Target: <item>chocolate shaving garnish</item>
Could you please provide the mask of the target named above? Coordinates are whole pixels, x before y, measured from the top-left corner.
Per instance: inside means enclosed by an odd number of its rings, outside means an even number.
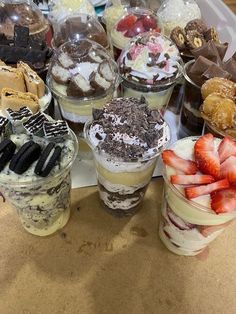
[[[40,155],[41,149],[40,145],[32,141],[29,141],[23,145],[13,157],[8,168],[18,174],[22,174],[23,173],[30,167],[32,163],[38,159]]]
[[[131,54],[128,52],[127,55],[126,55],[128,60],[132,60]]]
[[[4,139],[0,144],[0,171],[1,171],[5,168],[6,164],[10,161],[14,154],[16,147],[15,143],[13,142],[9,139]]]
[[[92,115],[94,120],[96,120],[100,119],[103,115],[103,110],[102,109],[92,108]]]
[[[56,164],[60,157],[62,149],[60,146],[56,146],[56,148],[54,143],[49,143],[44,149],[35,167],[35,171],[34,169],[35,174],[40,175],[38,176],[44,177],[48,176],[50,172]]]

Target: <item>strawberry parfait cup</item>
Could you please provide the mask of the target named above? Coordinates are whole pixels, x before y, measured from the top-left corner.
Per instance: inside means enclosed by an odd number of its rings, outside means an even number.
[[[209,133],[199,137],[190,137],[179,140],[162,153],[163,164],[164,189],[159,232],[160,238],[166,247],[172,252],[179,255],[193,256],[202,252],[217,236],[221,234],[224,230],[236,216],[236,142],[226,137],[222,139],[216,138]]]
[[[132,38],[138,35],[146,32],[153,31],[159,33],[162,31],[158,25],[157,17],[151,10],[145,9],[136,8],[132,8],[126,10],[124,14],[115,24],[110,33],[111,41],[113,48],[114,59],[117,60],[120,55],[122,51]]]
[[[125,97],[135,97],[137,98],[144,97],[152,108],[160,109],[164,110],[167,106],[173,91],[174,86],[182,76],[183,64],[179,51],[173,42],[169,39],[156,32],[148,32],[132,39],[127,47],[123,50],[121,55],[118,60],[119,71],[121,80],[121,94]]]

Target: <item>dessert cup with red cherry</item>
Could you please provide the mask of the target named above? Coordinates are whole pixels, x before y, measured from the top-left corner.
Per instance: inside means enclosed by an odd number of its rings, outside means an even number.
[[[114,59],[117,60],[120,55],[123,48],[129,43],[130,39],[140,34],[151,31],[155,31],[159,33],[162,31],[158,25],[157,18],[151,10],[136,8],[132,9],[128,9],[125,13],[116,23],[112,29],[110,33],[111,38],[111,42],[113,46]]]
[[[194,256],[200,253],[219,235],[223,232],[225,228],[236,216],[236,142],[226,137],[222,139],[216,138],[209,133],[199,137],[190,137],[182,139],[173,144],[170,149],[166,150],[162,153],[162,157],[164,164],[163,176],[165,181],[164,186],[164,192],[162,206],[162,214],[160,223],[159,234],[162,241],[169,250],[174,253],[180,255]]]

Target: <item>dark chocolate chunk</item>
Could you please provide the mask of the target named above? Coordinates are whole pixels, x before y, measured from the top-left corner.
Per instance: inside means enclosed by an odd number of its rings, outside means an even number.
[[[15,143],[13,142],[9,139],[4,139],[0,144],[0,170],[1,172],[9,161],[10,161],[14,154],[16,147]]]
[[[228,71],[226,72],[230,73],[231,77],[231,80],[235,82],[236,82],[236,60],[235,60],[232,58],[231,58],[226,62],[225,62],[223,67],[225,71]]]
[[[43,129],[45,137],[52,139],[55,138],[60,138],[65,136],[69,134],[69,129],[68,125],[66,121],[61,121],[59,120],[55,122],[46,121],[43,125]]]
[[[10,170],[14,171],[15,173],[20,174],[24,173],[31,165],[31,164],[39,158],[41,152],[41,148],[40,145],[32,141],[28,141],[30,142],[25,143],[12,158],[9,166]]]
[[[222,43],[224,44],[220,43],[216,43],[215,41],[215,46],[217,50],[221,60],[223,60],[227,51],[228,47],[229,44],[227,43]]]
[[[192,53],[195,58],[197,58],[201,56],[219,65],[222,65],[222,60],[216,47],[216,44],[212,41],[208,41],[207,43],[200,47],[196,49],[191,50]]]
[[[97,120],[102,118],[103,114],[103,110],[102,109],[92,108],[92,115],[94,120]]]
[[[216,64],[212,64],[202,75],[202,77],[206,80],[211,79],[209,78],[219,77],[227,79],[231,79],[231,74],[220,67]]]
[[[14,121],[19,120],[23,120],[21,119],[26,118],[32,116],[32,111],[27,107],[23,107],[21,108],[17,111],[13,111],[13,110],[9,108],[7,109],[6,110],[11,120],[12,119]]]
[[[29,41],[29,29],[30,28],[19,25],[14,25],[14,45],[18,47],[28,47]]]
[[[42,153],[36,165],[34,172],[38,175],[44,177],[48,176],[50,172],[56,164],[60,157],[62,149],[60,146],[56,146],[56,148],[54,143],[49,143],[45,148]]]
[[[44,114],[40,112],[38,112],[30,117],[27,121],[23,123],[23,125],[27,131],[31,134],[34,134],[41,130],[43,126],[44,122],[48,121],[48,120]]]
[[[186,34],[184,29],[180,27],[176,27],[171,31],[170,38],[172,39],[179,49],[184,49],[186,47],[186,43],[187,39],[186,38]]]
[[[7,38],[4,33],[0,33],[0,44],[3,45],[9,45],[10,43],[10,42]]]

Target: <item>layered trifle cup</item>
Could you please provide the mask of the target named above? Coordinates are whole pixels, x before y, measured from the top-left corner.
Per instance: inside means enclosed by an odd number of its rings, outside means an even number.
[[[217,236],[221,234],[224,230],[236,216],[236,189],[235,185],[236,181],[236,143],[229,138],[219,139],[209,133],[201,137],[190,137],[182,139],[173,144],[170,148],[162,153],[163,162],[164,192],[162,206],[162,213],[159,230],[160,238],[167,248],[174,253],[180,255],[194,256],[202,252]]]
[[[0,189],[3,196],[16,211],[23,226],[30,233],[39,236],[46,236],[55,232],[65,226],[69,219],[70,215],[70,201],[71,181],[70,170],[77,154],[78,147],[77,143],[77,139],[73,132],[69,129],[65,121],[56,121],[41,112],[34,114],[25,106],[18,111],[9,111],[9,118],[0,117],[1,129],[0,156]]]
[[[130,41],[129,45],[124,49],[118,61],[121,80],[121,92],[124,97],[145,97],[151,108],[165,109],[168,103],[175,85],[179,80],[182,75],[182,60],[178,50],[171,40],[155,32],[150,32],[136,37]]]
[[[89,145],[93,151],[96,168],[98,184],[98,190],[104,207],[111,213],[117,216],[125,216],[134,214],[138,209],[152,176],[159,155],[170,140],[170,129],[160,114],[158,110],[153,110],[149,108],[144,99],[139,100],[135,98],[116,98],[102,108],[93,110],[93,120],[89,122],[85,125],[85,137]]]
[[[113,26],[110,32],[111,42],[113,46],[114,59],[117,60],[121,53],[121,52],[127,45],[131,39],[138,35],[146,32],[153,31],[159,33],[162,31],[158,25],[157,17],[151,10],[140,8],[130,8],[125,11],[124,15],[120,18],[116,22]]]
[[[86,121],[92,117],[92,108],[100,108],[106,103],[113,98],[113,95],[117,88],[118,82],[118,71],[115,63],[103,47],[96,43],[87,39],[76,42],[68,42],[62,45],[56,52],[49,69],[47,81],[50,88],[58,104],[63,119],[67,121],[69,125],[78,137],[83,136],[83,128]]]

